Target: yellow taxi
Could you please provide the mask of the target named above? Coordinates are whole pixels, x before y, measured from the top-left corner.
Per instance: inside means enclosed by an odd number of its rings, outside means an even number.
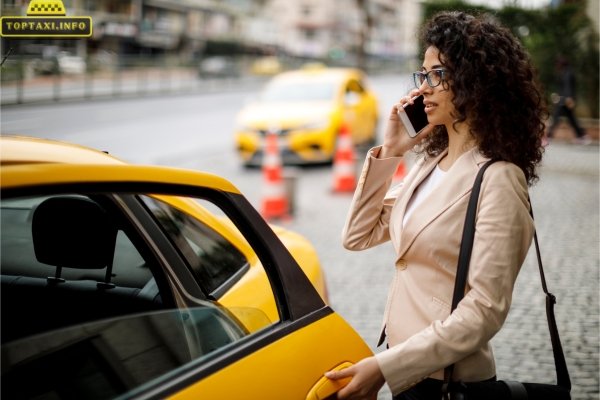
[[[349,131],[355,145],[370,146],[376,142],[378,119],[378,108],[376,96],[368,87],[364,73],[357,69],[347,68],[327,68],[323,66],[314,65],[306,68],[281,73],[272,78],[265,86],[256,100],[246,105],[239,113],[236,119],[235,138],[236,147],[243,163],[248,166],[260,165],[262,161],[265,137],[269,132],[277,134],[282,161],[286,164],[301,164],[328,163],[334,159],[339,131],[344,124]]]
[[[250,73],[254,75],[274,75],[283,71],[283,67],[278,57],[274,56],[267,56],[256,59],[251,65],[250,69]]]
[[[357,333],[327,305],[324,279],[316,253],[308,241],[296,233],[268,225],[230,181],[205,173],[168,167],[128,165],[100,151],[69,144],[38,139],[0,136],[0,163],[1,318],[2,394],[5,398],[102,399],[236,399],[323,399],[333,395],[341,387],[323,377],[323,372],[352,364],[372,353]]]

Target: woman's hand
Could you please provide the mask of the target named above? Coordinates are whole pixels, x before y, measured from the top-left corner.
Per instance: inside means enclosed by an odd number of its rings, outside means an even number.
[[[385,382],[385,380],[375,357],[369,357],[362,360],[353,366],[337,371],[326,372],[325,375],[328,379],[337,380],[351,377],[351,381],[342,389],[337,394],[337,399],[360,400],[376,400],[379,391]]]
[[[392,107],[385,132],[383,144],[379,154],[379,158],[394,157],[402,156],[408,151],[421,141],[433,130],[433,126],[429,124],[424,129],[416,138],[409,138],[398,114],[400,112],[404,112],[404,106],[407,104],[413,104],[413,98],[421,94],[418,89],[414,89],[406,96],[401,98],[399,102]]]

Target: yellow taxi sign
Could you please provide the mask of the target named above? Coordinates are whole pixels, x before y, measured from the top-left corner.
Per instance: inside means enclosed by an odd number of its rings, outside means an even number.
[[[49,15],[66,16],[66,10],[62,1],[60,0],[32,0],[29,5],[27,11],[27,15],[30,16]]]
[[[64,5],[61,0],[32,0],[29,5],[27,11],[27,16],[9,16],[0,18],[0,36],[5,37],[34,38],[79,38],[92,36],[92,19],[88,16],[83,16],[67,17]]]

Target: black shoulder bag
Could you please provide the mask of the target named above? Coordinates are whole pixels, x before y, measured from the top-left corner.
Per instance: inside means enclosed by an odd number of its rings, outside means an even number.
[[[557,384],[524,383],[516,381],[455,382],[451,382],[453,364],[446,368],[442,394],[442,400],[497,400],[513,399],[522,400],[570,400],[571,383],[559,336],[554,313],[555,296],[548,292],[542,264],[537,235],[534,230],[534,239],[543,292],[546,294],[546,313],[551,340],[557,377]],[[459,255],[457,272],[451,310],[453,311],[464,296],[475,230],[475,220],[480,189],[484,171],[495,161],[491,160],[482,166],[475,180],[468,206]],[[533,219],[532,209],[530,203],[530,213]]]

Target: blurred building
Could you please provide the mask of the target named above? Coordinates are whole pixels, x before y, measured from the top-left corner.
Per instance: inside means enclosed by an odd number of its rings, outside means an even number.
[[[309,58],[343,59],[354,55],[360,43],[361,32],[365,27],[367,13],[373,22],[365,48],[370,56],[388,58],[405,58],[416,54],[417,44],[413,35],[420,20],[420,2],[412,0],[367,0],[365,9],[360,9],[356,0],[102,0],[63,0],[68,15],[90,15],[94,21],[93,36],[89,39],[67,40],[13,40],[10,45],[18,50],[15,54],[24,53],[33,54],[43,48],[51,52],[67,51],[83,57],[96,54],[131,55],[171,54],[193,59],[212,53],[252,53],[287,55]],[[25,15],[29,0],[2,0],[2,15]]]
[[[365,1],[365,9],[359,8],[358,2],[353,0],[270,0],[266,5],[271,15],[272,30],[278,33],[273,37],[276,45],[287,53],[298,56],[320,58],[335,58],[356,54],[362,31],[366,26],[367,12],[372,22],[366,45],[367,52],[373,57],[396,58],[411,57],[416,53],[417,43],[414,35],[420,20],[420,3],[413,0],[373,0]]]

